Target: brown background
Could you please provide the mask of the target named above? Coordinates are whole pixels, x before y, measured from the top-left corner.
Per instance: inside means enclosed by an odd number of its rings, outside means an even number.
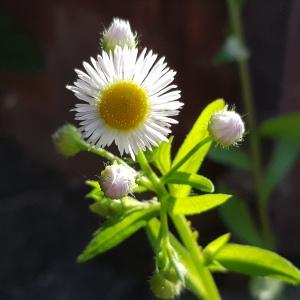
[[[0,275],[0,295],[9,299],[29,299],[46,293],[51,299],[98,299],[95,292],[102,293],[102,299],[133,299],[139,295],[150,297],[144,284],[152,269],[151,252],[141,247],[142,254],[136,252],[139,266],[146,260],[144,272],[125,263],[126,256],[136,257],[131,248],[141,242],[146,243],[142,235],[105,257],[85,266],[74,266],[74,260],[97,225],[97,220],[87,212],[87,202],[83,200],[84,190],[83,179],[94,177],[102,169],[102,163],[90,156],[84,154],[69,160],[61,158],[55,153],[51,141],[51,134],[66,121],[73,122],[72,115],[69,111],[77,100],[64,86],[75,79],[74,67],[81,67],[81,62],[99,53],[99,32],[116,16],[129,19],[133,28],[139,33],[141,48],[145,46],[166,57],[170,66],[178,71],[177,82],[182,91],[185,106],[179,117],[181,124],[174,127],[177,147],[203,107],[212,100],[223,96],[230,104],[235,104],[240,112],[244,113],[241,103],[237,70],[234,64],[219,66],[212,65],[212,59],[220,48],[228,31],[226,2],[222,0],[205,0],[93,1],[45,1],[10,1],[2,0],[0,4],[0,14],[12,18],[16,33],[24,34],[37,43],[42,59],[39,70],[22,72],[0,69],[0,136],[1,162],[0,207],[3,248],[1,257],[4,266]],[[255,99],[259,121],[283,112],[300,110],[300,2],[296,0],[248,0],[244,10],[244,22],[247,41],[251,54],[250,64],[252,73]],[[300,243],[299,238],[300,229],[299,222],[300,201],[299,177],[300,167],[299,162],[274,196],[271,214],[274,226],[279,236],[279,250],[294,261],[299,262]],[[211,238],[225,230],[215,214],[210,214],[197,223],[206,229],[205,238]],[[101,280],[97,288],[94,274],[98,274],[100,266],[104,268],[101,276],[119,282],[125,294],[110,294],[102,290],[113,284]],[[205,170],[213,180],[230,175],[227,171],[211,163],[206,163]],[[267,143],[264,147],[264,156],[268,157],[272,144]],[[225,290],[231,283],[220,278]],[[136,281],[140,274],[144,274],[142,282]],[[250,178],[241,179],[242,184]],[[136,291],[131,296],[129,290]],[[227,299],[235,299],[233,294]],[[5,45],[6,39],[0,42]],[[85,298],[79,295],[90,295]]]

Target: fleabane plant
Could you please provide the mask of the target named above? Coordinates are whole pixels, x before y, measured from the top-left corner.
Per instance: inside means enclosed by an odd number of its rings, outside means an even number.
[[[155,262],[149,282],[151,291],[159,298],[168,299],[179,297],[185,288],[193,292],[196,298],[209,300],[222,299],[213,277],[213,272],[224,271],[231,271],[254,276],[261,276],[278,279],[293,284],[300,284],[300,271],[285,259],[270,251],[254,247],[229,242],[230,234],[225,234],[217,238],[203,248],[198,243],[197,234],[185,216],[204,213],[230,200],[231,195],[214,192],[214,186],[212,181],[200,173],[200,167],[211,145],[215,144],[228,147],[233,146],[242,141],[245,129],[243,120],[237,112],[228,109],[223,99],[214,100],[203,110],[173,158],[171,152],[173,137],[169,137],[171,125],[177,123],[176,118],[183,104],[180,98],[180,92],[174,82],[176,72],[168,67],[164,57],[160,58],[150,50],[139,50],[136,46],[136,33],[132,33],[129,21],[114,19],[112,24],[102,35],[102,52],[88,63],[83,63],[84,70],[75,69],[78,77],[73,85],[67,86],[82,103],[75,104],[75,119],[80,122],[78,130],[72,125],[66,125],[53,136],[57,148],[62,155],[73,156],[82,151],[87,151],[108,160],[109,164],[99,173],[99,179],[86,182],[92,188],[87,197],[93,201],[89,209],[104,219],[103,225],[97,230],[89,244],[78,258],[78,262],[84,262],[119,245],[141,228],[145,230],[154,254]],[[117,147],[120,155],[115,155],[105,149],[114,143]],[[178,233],[173,234],[170,229],[170,221]]]

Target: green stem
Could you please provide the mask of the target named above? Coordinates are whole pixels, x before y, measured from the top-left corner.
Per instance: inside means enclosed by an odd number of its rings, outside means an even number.
[[[197,144],[178,162],[161,178],[162,182],[165,182],[167,178],[168,178],[174,174],[189,158],[193,155],[203,146],[207,143],[211,141],[211,137],[209,136],[207,137]]]
[[[250,72],[247,59],[238,61],[239,74],[241,83],[242,97],[245,111],[247,112],[246,118],[249,130],[251,134],[249,135],[250,143],[250,151],[253,163],[253,172],[255,181],[257,201],[257,205],[260,221],[265,242],[269,246],[272,239],[272,235],[270,227],[270,223],[267,206],[264,205],[261,190],[262,174],[261,151],[260,139],[256,123],[255,108],[252,90],[252,86]],[[242,45],[245,45],[239,5],[237,0],[227,0],[229,15],[232,29],[234,35]]]
[[[120,158],[107,151],[102,148],[97,148],[93,146],[88,146],[86,149],[86,151],[97,155],[102,157],[111,161],[115,161],[119,163],[120,164],[125,165],[129,167],[127,163],[125,162]]]
[[[149,179],[153,186],[158,196],[158,198],[161,203],[160,215],[161,225],[160,238],[161,242],[161,246],[164,250],[168,243],[168,239],[169,231],[168,226],[167,207],[167,203],[169,196],[167,191],[163,185],[161,184],[160,180],[156,175],[149,164],[142,150],[139,150],[137,157],[137,158],[142,170]]]
[[[203,264],[204,259],[200,248],[193,233],[187,220],[184,216],[180,215],[172,215],[171,217],[183,243],[187,249],[190,253],[204,286],[205,286],[207,294],[202,296],[205,300],[220,300],[221,298],[216,285],[214,281],[213,277],[210,272]]]
[[[164,196],[167,192],[164,187],[165,186],[161,185],[160,179],[159,179],[150,166],[142,150],[139,150],[137,157],[137,159],[139,163],[142,170],[148,179],[149,179],[153,186],[158,196],[160,197]]]
[[[203,256],[191,229],[185,217],[180,215],[171,215],[172,218],[178,232],[184,244],[190,253],[201,280],[206,290],[206,295],[202,295],[205,300],[219,300],[221,299],[213,278],[210,272],[203,264]],[[167,215],[167,203],[169,195],[161,180],[156,175],[151,168],[143,152],[140,150],[137,157],[140,164],[141,168],[152,183],[155,188],[161,203],[161,213],[160,217],[161,221],[160,238],[162,243],[165,236],[169,238],[168,224]],[[200,143],[195,146],[175,167],[179,164],[179,167],[194,153],[202,146],[210,140],[210,138],[206,138]]]
[[[116,156],[108,151],[107,151],[102,148],[97,148],[93,146],[91,146],[83,141],[82,144],[83,150],[97,155],[113,162],[115,161],[129,168],[135,172],[136,171],[123,160],[120,157]],[[136,180],[137,184],[139,184],[151,191],[155,191],[155,190],[152,184],[148,179],[143,176],[138,176]]]

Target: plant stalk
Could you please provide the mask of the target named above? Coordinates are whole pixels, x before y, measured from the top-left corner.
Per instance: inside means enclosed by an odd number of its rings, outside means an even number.
[[[220,300],[221,298],[219,292],[212,275],[208,269],[203,265],[204,260],[203,255],[190,226],[186,218],[182,215],[171,215],[172,219],[175,226],[183,243],[187,249],[191,253],[191,257],[194,262],[196,268],[206,289],[206,295],[203,295],[203,299],[208,300]]]
[[[238,67],[241,85],[242,97],[245,111],[247,112],[246,119],[250,133],[249,137],[250,143],[250,153],[253,163],[253,171],[255,183],[257,202],[257,207],[263,235],[266,246],[270,246],[272,236],[268,211],[268,207],[264,203],[261,191],[262,174],[261,151],[261,145],[259,133],[257,127],[255,112],[255,109],[249,65],[247,60],[238,60]],[[243,32],[239,4],[237,0],[227,0],[227,3],[230,21],[234,36],[238,39],[241,45],[245,45],[244,33]]]
[[[206,290],[206,295],[203,295],[203,299],[208,300],[219,300],[221,299],[213,278],[210,272],[203,264],[203,256],[200,248],[197,243],[196,239],[185,217],[180,215],[171,215],[172,219],[181,238],[184,244],[190,253],[198,272],[200,278]],[[137,157],[140,164],[141,168],[152,183],[155,188],[159,198],[161,201],[161,213],[160,217],[161,221],[161,226],[160,239],[162,239],[165,235],[169,236],[167,214],[167,203],[169,194],[168,193],[162,182],[156,175],[151,168],[143,152],[140,150]],[[179,167],[194,153],[203,145],[211,139],[207,138],[200,143],[195,146],[178,164],[180,163]]]

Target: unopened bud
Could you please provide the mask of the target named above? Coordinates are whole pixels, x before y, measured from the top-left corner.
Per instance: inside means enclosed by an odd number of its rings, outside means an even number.
[[[109,28],[103,32],[102,40],[102,44],[103,48],[106,52],[112,51],[118,46],[122,47],[123,49],[126,45],[129,49],[137,47],[136,34],[132,32],[129,22],[121,19],[115,18],[114,18]]]
[[[239,114],[232,110],[227,110],[227,106],[221,111],[215,112],[212,116],[209,123],[208,128],[210,134],[214,141],[218,144],[225,146],[229,146],[234,145],[242,140],[245,130],[244,122]]]
[[[73,156],[86,149],[85,144],[82,139],[80,133],[75,126],[68,124],[67,124],[58,129],[53,135],[52,137],[56,148],[59,153],[67,157],[69,157]]]
[[[136,173],[128,167],[114,163],[114,164],[106,167],[104,171],[102,171],[100,179],[100,184],[103,191],[106,196],[115,199],[119,199],[129,194],[132,190],[135,185],[135,181]]]
[[[150,286],[151,290],[153,293],[157,298],[166,299],[172,299],[180,295],[181,291],[182,291],[183,285],[181,281],[177,277],[175,272],[169,274],[165,274],[162,272],[158,272],[157,270],[152,276],[150,280]]]

